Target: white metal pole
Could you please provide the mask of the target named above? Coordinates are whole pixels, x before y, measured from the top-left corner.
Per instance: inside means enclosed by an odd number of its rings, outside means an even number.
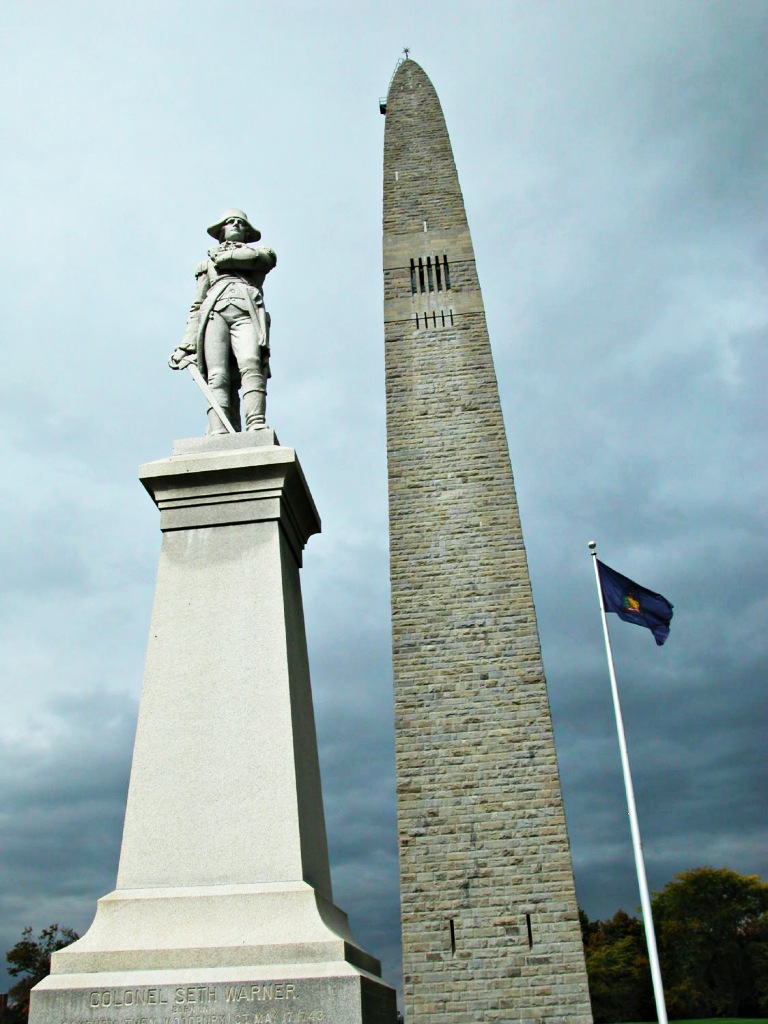
[[[668,1024],[664,994],[649,895],[629,762],[616,677],[597,561],[596,542],[590,541],[588,546],[592,554],[607,656],[625,787],[636,868],[656,1007],[659,1024]]]

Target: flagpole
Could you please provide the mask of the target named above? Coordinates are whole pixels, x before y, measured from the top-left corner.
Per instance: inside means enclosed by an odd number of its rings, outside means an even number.
[[[644,862],[625,735],[616,677],[596,554],[596,542],[590,540],[588,544],[593,560],[609,673],[617,728],[636,868],[656,1007],[659,1024],[668,1024],[664,994]]]

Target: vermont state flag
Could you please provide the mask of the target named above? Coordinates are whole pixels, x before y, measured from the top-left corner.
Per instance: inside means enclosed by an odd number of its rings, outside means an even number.
[[[657,645],[663,645],[670,632],[670,624],[673,614],[673,606],[666,598],[639,585],[598,560],[597,561],[604,607],[606,612],[614,612],[623,620],[650,629],[654,636]]]

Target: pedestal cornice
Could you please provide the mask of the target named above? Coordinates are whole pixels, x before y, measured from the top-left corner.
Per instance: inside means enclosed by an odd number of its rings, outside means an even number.
[[[298,563],[302,565],[302,552],[307,540],[321,529],[319,516],[294,449],[277,445],[242,447],[248,436],[234,436],[232,444],[223,438],[215,450],[192,451],[141,465],[139,478],[161,512],[161,531],[188,530],[272,520],[279,520]],[[206,439],[200,439],[202,448]]]

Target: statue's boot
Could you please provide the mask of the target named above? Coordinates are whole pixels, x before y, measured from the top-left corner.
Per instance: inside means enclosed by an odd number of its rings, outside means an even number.
[[[242,401],[245,420],[245,427],[246,431],[250,431],[262,429],[266,426],[265,418],[266,404],[266,392],[263,390],[255,390],[244,393],[242,397]]]
[[[207,415],[208,423],[206,433],[208,435],[228,433],[228,432],[215,411],[209,407]]]
[[[207,414],[208,424],[206,433],[209,435],[216,434],[229,433],[217,414],[212,407],[209,407]],[[212,388],[213,393],[227,418],[231,421],[231,415],[229,407],[229,393],[228,389]]]

